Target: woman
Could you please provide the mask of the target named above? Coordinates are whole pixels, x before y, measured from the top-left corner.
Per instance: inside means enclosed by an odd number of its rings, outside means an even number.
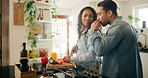
[[[78,25],[77,23],[78,27],[78,39],[77,43],[72,49],[72,53],[76,53],[76,57],[72,57],[68,56],[64,57],[64,59],[62,60],[70,62],[71,60],[74,64],[81,65],[81,66],[86,68],[89,69],[96,69],[97,65],[98,67],[99,61],[98,62],[99,58],[96,56],[95,60],[94,60],[90,62],[90,61],[92,58],[85,60],[83,58],[79,58],[79,56],[83,56],[84,53],[89,52],[87,42],[89,37],[88,33],[89,35],[88,29],[89,31],[92,22],[96,20],[97,16],[95,10],[93,8],[89,7],[84,7],[80,12],[78,16]],[[99,70],[98,68],[97,70]]]

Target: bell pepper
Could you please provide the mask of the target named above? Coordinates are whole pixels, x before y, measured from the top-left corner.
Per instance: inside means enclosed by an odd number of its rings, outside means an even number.
[[[51,57],[55,59],[57,59],[57,53],[55,52],[51,52],[50,54],[50,58]]]
[[[47,64],[48,62],[48,57],[42,57],[41,60],[42,64]]]
[[[49,63],[51,64],[55,64],[57,62],[53,59],[55,58],[49,58]]]
[[[58,64],[62,64],[63,60],[64,59],[56,59],[56,63]]]

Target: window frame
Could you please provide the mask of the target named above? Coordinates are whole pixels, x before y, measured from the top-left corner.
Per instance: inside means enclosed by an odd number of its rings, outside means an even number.
[[[141,9],[148,8],[148,3],[146,4],[138,5],[133,7],[133,16],[135,17],[139,17],[138,11]],[[135,26],[136,26],[136,22],[135,24],[134,20],[131,21],[133,22],[132,25]],[[142,26],[138,27],[141,28],[142,28]],[[148,24],[147,26],[146,29],[148,26]],[[140,20],[140,22],[141,22],[141,21]]]
[[[53,17],[51,18],[55,18],[66,19],[67,21],[67,43],[66,46],[67,44],[66,51],[67,49],[66,54],[67,55],[69,55],[69,28],[70,22],[68,18],[70,17],[67,15],[58,15],[58,17],[51,16]],[[54,31],[53,30],[53,32],[54,32]]]

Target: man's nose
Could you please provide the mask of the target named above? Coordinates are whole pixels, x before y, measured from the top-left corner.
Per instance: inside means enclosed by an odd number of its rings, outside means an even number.
[[[97,21],[101,20],[99,19],[101,18],[97,17]]]
[[[97,20],[100,20],[100,18],[101,17],[97,16]]]

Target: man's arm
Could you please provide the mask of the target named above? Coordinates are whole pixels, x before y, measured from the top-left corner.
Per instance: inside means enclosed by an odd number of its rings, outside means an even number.
[[[79,56],[79,57],[72,58],[72,59],[75,64],[88,63],[95,60],[96,56],[103,56],[109,53],[110,51],[111,53],[111,50],[115,48],[121,40],[122,39],[124,35],[123,36],[123,31],[121,30],[123,30],[121,26],[115,26],[112,28],[110,28],[106,36],[102,38],[101,34],[96,35],[96,33],[98,33],[97,31],[91,30],[89,31],[88,42],[87,41],[88,52],[84,54]]]

